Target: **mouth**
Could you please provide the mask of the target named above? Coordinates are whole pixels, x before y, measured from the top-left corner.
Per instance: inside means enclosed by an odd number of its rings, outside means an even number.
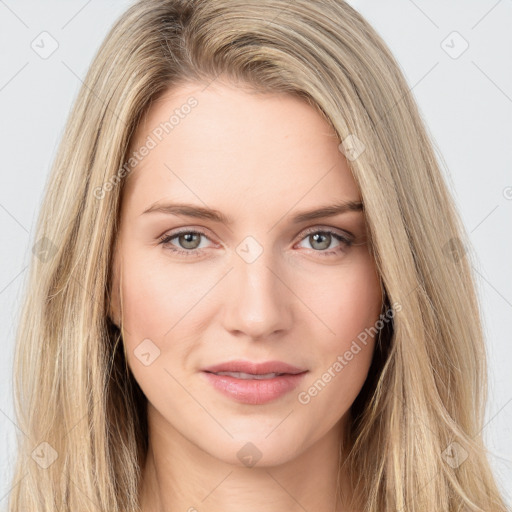
[[[201,372],[214,389],[236,402],[253,405],[261,405],[278,399],[285,396],[297,387],[308,370],[297,367],[286,363],[274,361],[263,363],[256,363],[245,361],[231,361],[207,368]]]

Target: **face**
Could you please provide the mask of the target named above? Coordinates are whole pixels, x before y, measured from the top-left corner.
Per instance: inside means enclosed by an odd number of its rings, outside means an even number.
[[[293,96],[253,94],[216,81],[202,92],[198,84],[187,84],[172,90],[153,103],[132,141],[132,150],[151,147],[127,179],[123,195],[119,235],[115,254],[111,316],[118,324],[122,319],[128,364],[148,400],[148,420],[171,436],[181,437],[208,454],[229,463],[242,465],[241,448],[254,452],[264,466],[288,462],[326,436],[339,431],[366,378],[373,353],[374,339],[363,334],[377,322],[382,304],[379,278],[367,243],[364,213],[356,208],[329,215],[326,211],[307,216],[303,214],[342,204],[357,204],[361,196],[331,126],[310,106]],[[173,129],[162,135],[162,126],[178,108]],[[247,366],[227,365],[240,360]]]

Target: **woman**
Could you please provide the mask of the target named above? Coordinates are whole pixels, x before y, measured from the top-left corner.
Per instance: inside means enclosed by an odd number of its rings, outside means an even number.
[[[505,506],[491,473],[481,435],[485,397],[485,353],[465,234],[406,83],[384,43],[359,14],[342,1],[179,1],[143,0],[131,7],[113,27],[95,58],[73,110],[50,179],[38,227],[38,242],[17,342],[17,418],[23,432],[9,510],[106,510],[110,511],[225,510],[505,511]]]

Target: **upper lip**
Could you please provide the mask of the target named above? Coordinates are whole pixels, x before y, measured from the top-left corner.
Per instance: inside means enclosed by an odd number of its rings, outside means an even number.
[[[225,362],[204,368],[203,371],[212,373],[223,372],[239,372],[257,375],[261,375],[271,373],[298,374],[307,371],[306,369],[302,369],[284,362],[278,361],[255,362],[239,360]]]

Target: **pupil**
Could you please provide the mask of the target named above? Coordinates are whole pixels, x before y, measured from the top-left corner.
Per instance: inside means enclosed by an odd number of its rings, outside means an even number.
[[[327,233],[317,233],[309,237],[313,239],[313,243],[311,244],[315,249],[315,243],[316,243],[322,238],[324,239],[323,242],[320,240],[320,247],[316,247],[319,249],[325,249],[329,247],[330,243],[330,239],[331,235]]]
[[[186,233],[188,234],[181,235],[180,238],[180,243],[182,242],[183,247],[190,249],[193,249],[197,247],[197,241],[200,237],[196,234],[192,233]]]

